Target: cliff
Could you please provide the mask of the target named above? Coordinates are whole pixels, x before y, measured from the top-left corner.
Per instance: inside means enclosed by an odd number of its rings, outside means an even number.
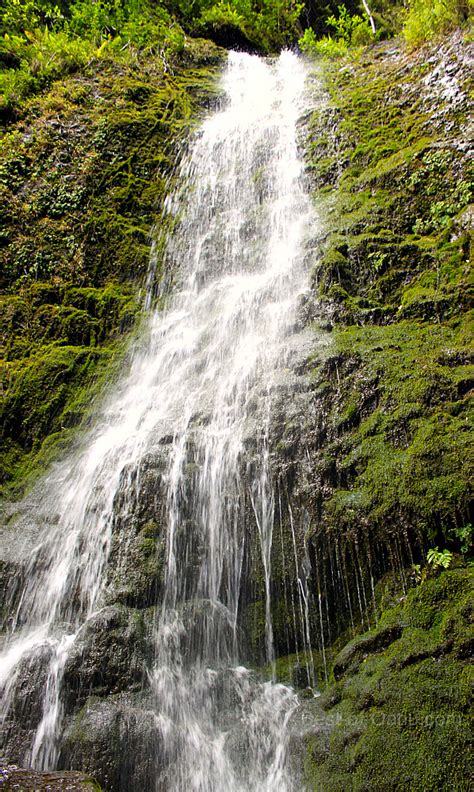
[[[302,118],[300,136],[307,163],[307,179],[320,221],[308,256],[312,284],[300,307],[299,324],[314,341],[291,371],[294,394],[284,388],[273,420],[270,452],[279,500],[279,540],[272,549],[272,600],[278,678],[297,687],[309,713],[295,748],[295,761],[304,762],[307,789],[468,789],[467,742],[469,627],[472,574],[468,559],[472,531],[470,445],[472,368],[469,302],[472,229],[472,171],[469,85],[473,48],[459,33],[411,53],[398,40],[375,45],[346,60],[316,65],[328,95]],[[144,279],[153,254],[156,282],[173,275],[162,271],[163,239],[174,221],[162,211],[175,177],[174,167],[185,136],[216,97],[216,78],[224,53],[209,42],[188,40],[183,52],[168,64],[158,57],[136,63],[105,59],[55,81],[48,90],[28,98],[6,128],[0,161],[4,363],[4,486],[7,499],[19,496],[51,460],[58,460],[94,418],[94,401],[127,363],[127,346],[141,323]],[[140,472],[141,490],[129,513],[122,513],[123,490],[118,494],[105,607],[86,625],[65,671],[67,727],[59,765],[90,773],[108,790],[146,786],[160,757],[143,671],[152,656],[153,604],[159,599],[163,572],[163,529],[159,524],[162,459],[144,458]],[[265,591],[261,557],[256,550],[249,561],[248,586],[242,601],[242,627],[248,632],[247,660],[256,667],[264,663]],[[18,728],[8,750],[17,762],[30,736],[28,707],[35,708],[33,669],[25,666],[14,712]],[[427,550],[436,547],[453,555],[449,568],[427,561]],[[293,616],[303,580],[308,611],[297,625]],[[21,577],[21,563],[3,566],[6,578]],[[307,689],[316,684],[323,695],[315,701]]]

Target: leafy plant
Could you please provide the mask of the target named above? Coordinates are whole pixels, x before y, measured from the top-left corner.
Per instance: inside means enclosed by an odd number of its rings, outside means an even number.
[[[450,195],[445,199],[433,202],[430,206],[428,219],[417,218],[414,224],[413,229],[414,233],[419,234],[425,234],[434,231],[438,231],[449,226],[451,219],[466,206],[470,203],[473,191],[473,184],[470,182],[460,181],[452,191]],[[430,192],[428,188],[427,195]]]
[[[319,39],[316,36],[315,32],[309,27],[299,41],[299,46],[302,51],[310,55],[318,55],[332,59],[340,57],[346,53],[348,48],[346,43],[342,40],[335,39],[330,36],[325,36]]]
[[[457,537],[460,542],[460,549],[462,554],[465,555],[469,553],[471,549],[472,545],[473,535],[473,527],[471,523],[467,524],[457,531]]]
[[[334,15],[329,16],[326,20],[327,25],[335,29],[336,33],[336,38],[345,42],[348,46],[352,43],[360,43],[353,40],[355,34],[357,38],[356,30],[360,32],[366,29],[368,41],[372,37],[367,18],[365,21],[359,14],[351,15],[344,5],[338,5],[338,18]]]
[[[431,572],[435,572],[440,568],[448,569],[452,561],[453,555],[449,550],[445,549],[440,551],[437,546],[428,550],[426,558],[428,566],[423,566],[420,564],[413,565],[413,573],[416,584],[423,584]]]
[[[338,17],[333,14],[326,18],[326,25],[335,30],[335,36],[324,36],[318,39],[313,29],[308,28],[298,42],[303,52],[315,55],[320,55],[331,58],[336,58],[345,54],[350,46],[357,47],[367,45],[375,40],[375,36],[370,26],[368,17],[363,17],[358,14],[351,15],[345,5],[338,5]]]
[[[437,546],[428,550],[427,555],[427,561],[435,571],[439,567],[446,569],[448,569],[452,561],[453,555],[449,550],[445,549],[440,551]]]

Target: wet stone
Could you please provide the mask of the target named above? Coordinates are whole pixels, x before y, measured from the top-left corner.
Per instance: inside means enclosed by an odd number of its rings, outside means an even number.
[[[93,779],[79,772],[70,771],[58,772],[40,772],[30,769],[21,768],[13,764],[3,764],[0,760],[0,788],[5,792],[99,792],[99,787]]]

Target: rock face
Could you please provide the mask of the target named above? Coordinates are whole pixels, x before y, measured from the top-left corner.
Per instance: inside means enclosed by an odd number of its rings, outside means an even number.
[[[468,419],[471,404],[472,360],[468,339],[469,273],[472,239],[472,162],[469,85],[473,51],[458,32],[435,49],[431,47],[409,54],[396,41],[367,49],[359,60],[332,66],[326,77],[330,99],[328,110],[307,116],[308,174],[328,231],[313,271],[313,297],[325,319],[315,321],[330,341],[310,359],[311,380],[299,430],[282,420],[278,437],[279,465],[287,483],[287,497],[306,555],[305,579],[308,585],[314,664],[332,680],[320,700],[332,726],[332,738],[308,737],[307,789],[448,789],[454,776],[457,789],[467,789],[465,725],[467,668],[465,636],[469,631],[472,573],[458,554],[459,569],[446,572],[425,569],[426,579],[417,585],[411,564],[424,562],[427,546],[449,547],[465,555],[472,533]],[[282,679],[288,678],[288,670],[281,661]],[[358,631],[363,634],[344,645]]]
[[[79,767],[99,778],[104,790],[144,789],[154,789],[162,759],[154,713],[144,695],[128,694],[119,695],[93,696],[70,719],[64,736],[59,763],[66,767]]]

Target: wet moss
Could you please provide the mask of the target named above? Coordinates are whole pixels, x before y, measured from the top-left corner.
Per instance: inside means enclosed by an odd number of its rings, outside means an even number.
[[[327,221],[327,234],[313,271],[313,288],[333,331],[329,355],[316,353],[310,368],[315,414],[325,416],[316,426],[309,422],[301,449],[313,461],[310,481],[296,483],[316,517],[307,536],[313,582],[323,579],[322,601],[332,618],[322,625],[331,682],[320,697],[333,728],[330,742],[317,730],[307,738],[307,786],[316,790],[468,789],[467,744],[468,656],[472,642],[469,625],[472,575],[459,554],[469,555],[467,537],[472,521],[472,472],[469,447],[472,416],[471,294],[470,267],[472,236],[472,166],[463,142],[470,104],[464,87],[467,68],[461,36],[456,34],[437,49],[408,55],[397,43],[378,46],[326,73],[331,105],[322,117],[309,119],[309,171],[317,201]],[[414,587],[413,563],[425,564],[427,548],[437,545],[454,551],[453,569]],[[445,102],[434,81],[447,68],[456,77],[455,101]],[[329,119],[332,135],[321,134]]]
[[[343,409],[337,411],[333,418],[338,436],[338,465],[349,477],[351,484],[346,497],[337,493],[327,503],[328,520],[341,528],[350,522],[355,509],[364,513],[365,519],[381,526],[382,531],[396,530],[401,521],[428,539],[446,544],[454,539],[456,527],[469,521],[470,483],[472,473],[469,469],[469,419],[471,408],[468,392],[473,373],[464,326],[420,325],[405,321],[387,327],[371,326],[340,329],[334,336],[341,353],[340,372],[355,369],[354,375],[347,374],[339,388],[339,402]]]
[[[156,241],[157,262],[156,279],[161,277],[162,240],[171,221],[163,212],[163,202],[173,183],[174,168],[184,136],[189,133],[201,113],[216,99],[217,71],[223,52],[208,42],[187,40],[182,53],[167,71],[159,56],[116,61],[104,58],[83,71],[57,79],[46,92],[24,101],[17,118],[8,125],[0,150],[0,262],[2,296],[1,333],[3,340],[3,464],[0,483],[19,488],[34,465],[51,457],[56,444],[63,448],[74,428],[87,418],[92,394],[98,392],[111,362],[121,356],[124,337],[131,332],[142,312],[140,291],[149,265],[152,236]],[[50,435],[45,454],[40,450]]]
[[[454,55],[448,42],[445,53],[459,82],[455,102],[449,108],[435,90],[427,89],[426,71],[418,69],[428,55],[409,55],[399,48],[390,54],[366,51],[362,56],[326,73],[331,105],[319,119],[316,114],[307,122],[310,132],[308,172],[321,193],[318,199],[325,210],[326,222],[333,234],[345,237],[348,266],[345,282],[341,284],[339,271],[329,273],[324,257],[315,269],[316,282],[325,303],[336,303],[334,311],[338,319],[349,323],[367,320],[367,308],[378,309],[378,321],[391,321],[394,310],[406,311],[409,303],[414,311],[403,315],[427,318],[429,310],[434,308],[442,319],[459,312],[458,302],[468,289],[469,234],[462,240],[458,221],[472,201],[473,169],[462,142],[469,109],[468,95],[462,88],[466,65]],[[431,292],[405,294],[418,286],[417,280],[428,271],[432,274]],[[371,248],[361,244],[360,236],[380,238]],[[322,134],[329,123],[333,127],[331,136]],[[393,234],[381,244],[380,232]],[[357,304],[359,294],[367,301],[366,305]],[[337,289],[330,293],[331,279]]]
[[[316,790],[365,789],[469,789],[468,751],[469,673],[465,642],[472,608],[472,571],[460,569],[442,573],[410,591],[397,607],[381,612],[380,627],[353,640],[336,659],[334,667],[339,680],[324,692],[321,702],[333,724],[329,750],[318,752],[318,735],[308,737],[307,788]]]

